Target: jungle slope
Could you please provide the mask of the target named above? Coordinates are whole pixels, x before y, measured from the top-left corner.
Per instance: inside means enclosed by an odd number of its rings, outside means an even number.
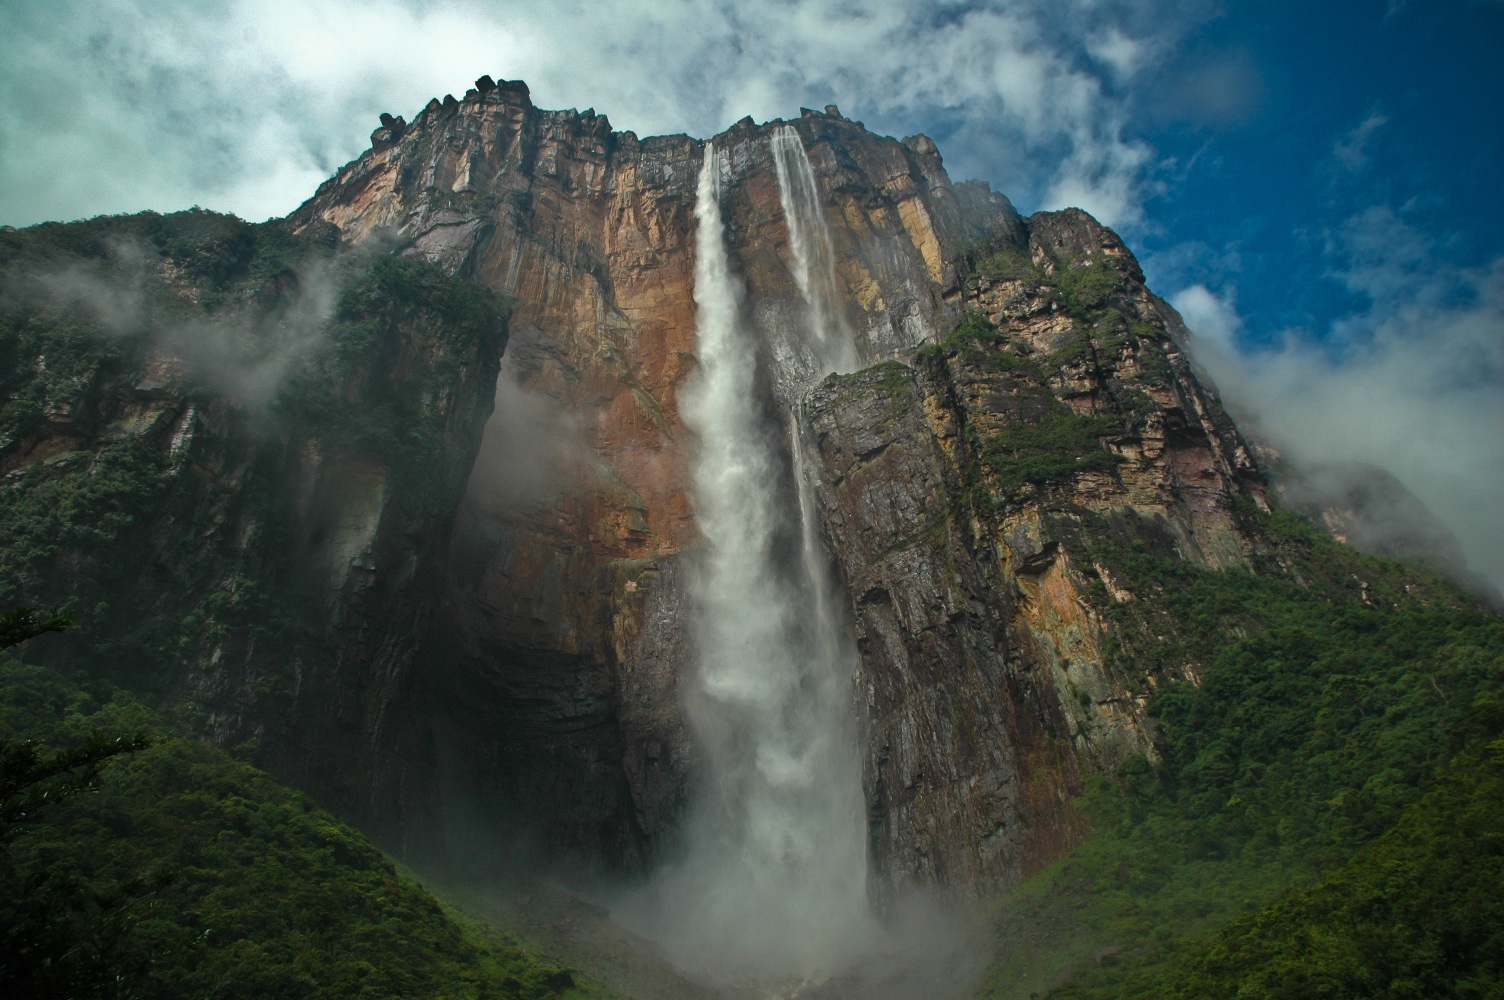
[[[1165,684],[1150,707],[1158,721],[1157,762],[1136,756],[1092,789],[1086,805],[1094,831],[1079,851],[1011,892],[1000,906],[1000,957],[987,991],[994,997],[1497,997],[1504,942],[1498,931],[1504,894],[1504,797],[1500,793],[1504,724],[1504,623],[1463,592],[1400,563],[1352,552],[1292,514],[1276,513],[1266,523],[1276,545],[1254,572],[1204,570],[1137,546],[1097,551],[1121,585],[1140,599],[1111,607],[1123,644],[1113,655],[1150,671],[1164,661],[1199,665],[1199,683]]]
[[[0,734],[7,808],[0,830],[1,981],[14,996],[198,998],[245,996],[559,999],[603,995],[486,924],[445,906],[359,833],[255,767],[188,736],[128,693],[96,681],[71,682],[56,671],[0,655]],[[28,755],[44,769],[102,737],[134,739],[145,748],[112,755],[96,768],[66,768],[24,790],[14,787]]]

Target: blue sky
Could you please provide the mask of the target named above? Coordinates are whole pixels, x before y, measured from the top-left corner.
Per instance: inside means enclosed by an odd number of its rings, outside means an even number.
[[[1178,67],[1167,67],[1166,80],[1221,70],[1237,83],[1224,108],[1194,109],[1159,120],[1150,97],[1138,107],[1134,125],[1169,165],[1164,189],[1147,200],[1145,212],[1158,230],[1144,233],[1138,247],[1150,257],[1169,251],[1157,268],[1161,286],[1196,280],[1236,290],[1250,341],[1269,342],[1290,326],[1317,330],[1366,305],[1335,273],[1328,242],[1346,220],[1374,206],[1386,206],[1435,240],[1437,254],[1456,263],[1481,264],[1504,247],[1504,5],[1440,0],[1391,8],[1383,3],[1252,3],[1230,10],[1184,41]],[[1203,243],[1207,252],[1175,254],[1178,243]]]
[[[1462,539],[1475,565],[1504,585],[1504,533],[1497,510],[1504,482],[1504,10],[1501,0],[1381,0],[1297,4],[1288,0],[767,0],[757,5],[716,0],[63,0],[0,6],[0,225],[198,204],[258,219],[290,211],[337,167],[360,153],[380,111],[412,115],[432,96],[461,92],[480,74],[527,80],[540,107],[596,107],[620,129],[712,135],[746,113],[764,120],[833,101],[878,132],[932,135],[955,178],[984,177],[1026,212],[1077,203],[1120,230],[1144,263],[1153,288],[1176,304],[1201,339],[1197,352],[1236,412],[1289,455],[1311,461],[1354,459],[1382,464],[1418,493]]]

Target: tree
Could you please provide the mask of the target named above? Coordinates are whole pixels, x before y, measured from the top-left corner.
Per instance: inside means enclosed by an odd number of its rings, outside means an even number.
[[[17,863],[16,841],[38,812],[70,797],[96,789],[103,764],[122,755],[137,752],[150,744],[141,735],[113,736],[94,731],[78,746],[51,750],[34,741],[0,735],[0,990],[17,997],[132,997],[122,957],[130,907],[154,890],[146,880],[134,877],[116,885],[101,886],[40,860]],[[66,628],[72,622],[69,613],[18,607],[0,614],[0,652],[34,637]]]

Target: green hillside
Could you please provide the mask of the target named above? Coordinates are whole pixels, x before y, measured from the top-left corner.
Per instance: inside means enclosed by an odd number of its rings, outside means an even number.
[[[6,806],[0,856],[0,978],[10,996],[197,998],[225,997],[540,998],[599,995],[497,931],[448,909],[359,833],[264,773],[202,742],[180,736],[128,692],[71,683],[53,671],[11,659],[0,661],[0,756]],[[73,760],[84,763],[24,788],[27,777]]]
[[[1145,668],[1169,660],[1200,665],[1201,684],[1166,687],[1157,695],[1159,761],[1135,758],[1088,797],[1095,832],[1081,851],[1028,882],[1001,904],[1001,954],[988,993],[998,997],[1479,997],[1500,995],[1504,885],[1504,743],[1504,622],[1449,587],[1398,563],[1354,554],[1289,515],[1274,515],[1265,525],[1275,543],[1261,574],[1205,571],[1138,547],[1098,552],[1140,599],[1112,608],[1125,660]]]

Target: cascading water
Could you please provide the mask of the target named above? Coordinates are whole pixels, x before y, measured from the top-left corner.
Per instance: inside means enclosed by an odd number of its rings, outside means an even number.
[[[730,268],[719,203],[721,163],[714,147],[707,144],[696,200],[697,250],[694,290],[701,371],[682,399],[685,424],[697,435],[699,447],[692,471],[693,496],[703,543],[693,582],[698,671],[686,688],[686,706],[701,752],[703,772],[687,830],[687,857],[660,879],[660,925],[681,966],[715,978],[770,983],[814,980],[844,970],[874,938],[875,923],[866,896],[866,856],[858,745],[849,703],[854,656],[838,619],[818,543],[796,428],[791,448],[799,510],[793,510],[785,465],[757,394],[757,346],[739,318],[742,287]],[[791,229],[798,215],[805,247],[797,264],[812,319],[826,325],[810,333],[831,357],[855,351],[839,348],[832,268],[828,293],[818,290],[828,263],[807,241],[830,239],[809,217],[819,209],[807,160],[795,134],[796,157],[784,137],[774,137]]]
[[[793,275],[808,310],[808,333],[824,370],[817,372],[821,377],[831,371],[850,372],[858,366],[854,338],[844,315],[836,281],[835,258],[830,232],[821,205],[813,169],[796,129],[782,124],[773,131],[771,146],[794,262]]]

